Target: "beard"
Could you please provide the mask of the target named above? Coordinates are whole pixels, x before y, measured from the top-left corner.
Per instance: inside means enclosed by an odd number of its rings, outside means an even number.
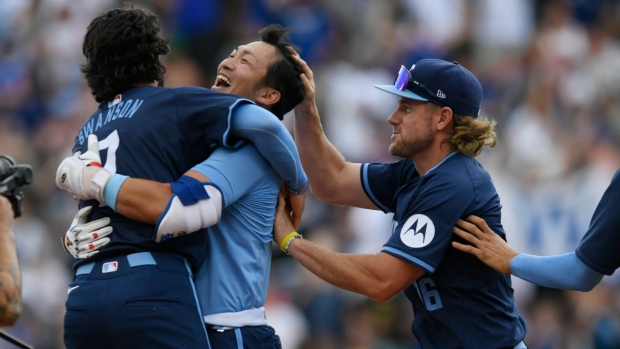
[[[434,136],[430,122],[427,124],[420,128],[412,141],[401,138],[399,142],[392,142],[389,148],[389,150],[392,155],[404,158],[412,158],[416,154],[420,152],[429,148],[434,141]],[[402,132],[400,135],[402,136]]]

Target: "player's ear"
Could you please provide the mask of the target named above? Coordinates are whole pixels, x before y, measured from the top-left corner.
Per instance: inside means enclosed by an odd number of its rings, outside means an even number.
[[[258,104],[267,107],[272,106],[280,100],[281,96],[280,92],[270,87],[266,86],[262,87],[258,96],[255,101]]]
[[[441,130],[445,129],[450,125],[453,118],[453,113],[451,108],[447,107],[441,107],[438,114],[437,123],[437,130]]]

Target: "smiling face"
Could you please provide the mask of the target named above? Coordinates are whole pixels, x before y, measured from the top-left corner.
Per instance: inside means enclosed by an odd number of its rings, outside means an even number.
[[[229,56],[220,63],[214,85],[212,86],[212,90],[223,93],[232,94],[247,98],[264,107],[276,102],[273,101],[274,93],[276,93],[279,100],[279,93],[272,88],[261,84],[267,73],[270,64],[278,58],[275,47],[267,43],[260,41],[256,41],[246,45],[242,45],[236,48]]]

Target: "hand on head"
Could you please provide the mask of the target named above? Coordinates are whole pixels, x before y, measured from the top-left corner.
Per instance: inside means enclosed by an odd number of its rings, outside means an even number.
[[[297,64],[298,64],[302,71],[300,78],[302,85],[304,89],[305,96],[303,102],[296,106],[295,109],[296,110],[303,108],[307,108],[315,106],[315,96],[316,88],[313,76],[313,72],[305,61],[295,52],[290,55]]]

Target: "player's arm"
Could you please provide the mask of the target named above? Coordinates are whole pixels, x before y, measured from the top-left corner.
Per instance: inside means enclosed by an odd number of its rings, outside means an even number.
[[[177,181],[170,183],[161,183],[148,180],[131,178],[120,174],[111,174],[100,166],[96,136],[92,135],[89,138],[89,151],[76,157],[65,158],[59,167],[56,177],[57,185],[82,199],[95,199],[107,205],[114,210],[136,221],[155,225],[155,240],[160,241],[180,235],[197,231],[215,224],[219,221],[225,202],[230,204],[250,190],[252,183],[263,175],[263,167],[257,164],[263,161],[252,145],[233,150],[222,148],[218,149],[206,160],[189,171]],[[95,227],[79,226],[83,233],[77,232],[74,239],[78,244],[84,241]],[[213,175],[220,186],[211,182]],[[105,182],[100,182],[94,178],[106,178]],[[79,224],[85,223],[76,217]]]
[[[293,232],[293,227],[286,211],[283,195],[280,194],[274,229],[274,240],[283,251],[291,255],[307,269],[325,281],[335,286],[346,290],[364,295],[378,302],[383,302],[392,298],[402,291],[425,273],[421,268],[386,253],[379,253],[375,255],[359,254],[345,254],[333,252],[304,239],[296,238]]]
[[[296,54],[292,55],[302,69],[303,73],[300,78],[305,92],[305,97],[301,104],[295,107],[295,139],[303,167],[311,182],[311,192],[320,199],[328,203],[374,209],[378,209],[364,192],[361,181],[360,172],[361,164],[348,162],[329,141],[324,133],[317,107],[315,101],[315,86],[312,72],[305,62]]]
[[[65,158],[58,167],[55,180],[58,187],[69,192],[80,200],[96,200],[107,205],[117,212],[118,196],[122,194],[121,208],[128,217],[140,222],[156,224],[155,240],[160,241],[166,237],[172,237],[179,232],[190,233],[214,224],[219,220],[223,206],[221,192],[206,177],[191,173],[172,183],[161,183],[145,180],[131,179],[127,176],[111,173],[102,167],[98,147],[98,138],[92,133],[88,138],[88,150],[85,154],[77,153],[71,157]],[[74,241],[78,242],[80,233],[75,233]],[[78,212],[76,223],[83,223]],[[125,187],[124,193],[121,194],[121,187]],[[89,229],[85,229],[85,234],[89,234]],[[65,238],[65,249],[68,246]],[[130,185],[124,185],[128,180]],[[198,180],[191,176],[198,176]]]
[[[219,221],[223,207],[230,205],[252,190],[254,183],[262,178],[267,170],[263,164],[264,160],[253,145],[247,145],[241,148],[234,150],[222,148],[218,149],[205,161],[195,166],[187,172],[182,180],[169,184],[165,184],[144,180],[134,180],[130,178],[120,187],[119,194],[116,199],[115,210],[124,215],[131,215],[133,219],[144,222],[147,215],[150,221],[146,222],[156,225],[157,236],[163,238],[177,236],[179,232],[189,233],[215,224]],[[106,197],[106,202],[112,204],[113,200]]]
[[[10,201],[5,197],[0,195],[0,326],[13,326],[21,313],[21,306],[22,302],[21,293],[22,284],[21,279],[21,274],[18,260],[13,231],[14,213]]]
[[[254,104],[242,104],[233,108],[231,122],[231,135],[237,138],[243,138],[249,140],[253,143],[260,154],[268,161],[276,172],[284,181],[288,189],[294,192],[305,191],[308,185],[308,179],[303,169],[295,143],[291,135],[284,125],[269,111]]]
[[[475,216],[468,216],[467,221],[459,220],[454,230],[456,234],[472,245],[467,245],[456,242],[451,243],[455,248],[474,255],[486,264],[496,270],[505,274],[512,274],[522,279],[545,287],[583,291],[588,291],[598,284],[602,278],[602,274],[590,268],[580,260],[574,252],[551,256],[536,256],[519,253],[513,249],[498,235],[491,230],[482,218]]]
[[[144,223],[155,225],[168,205],[174,193],[172,189],[171,183],[163,183],[136,178],[127,177],[118,189],[117,196],[114,198],[114,190],[112,186],[106,186],[105,192],[107,193],[106,202],[117,212],[128,218]],[[202,182],[210,182],[210,179],[199,173],[194,171],[189,171],[184,175]]]
[[[284,181],[289,192],[290,203],[292,210],[293,222],[296,228],[300,223],[305,206],[305,195],[310,186],[307,176],[303,169],[295,143],[290,133],[278,119],[270,112],[263,108],[253,104],[242,104],[235,107],[232,112],[231,129],[232,135],[250,140],[259,152],[271,165],[276,172]]]

